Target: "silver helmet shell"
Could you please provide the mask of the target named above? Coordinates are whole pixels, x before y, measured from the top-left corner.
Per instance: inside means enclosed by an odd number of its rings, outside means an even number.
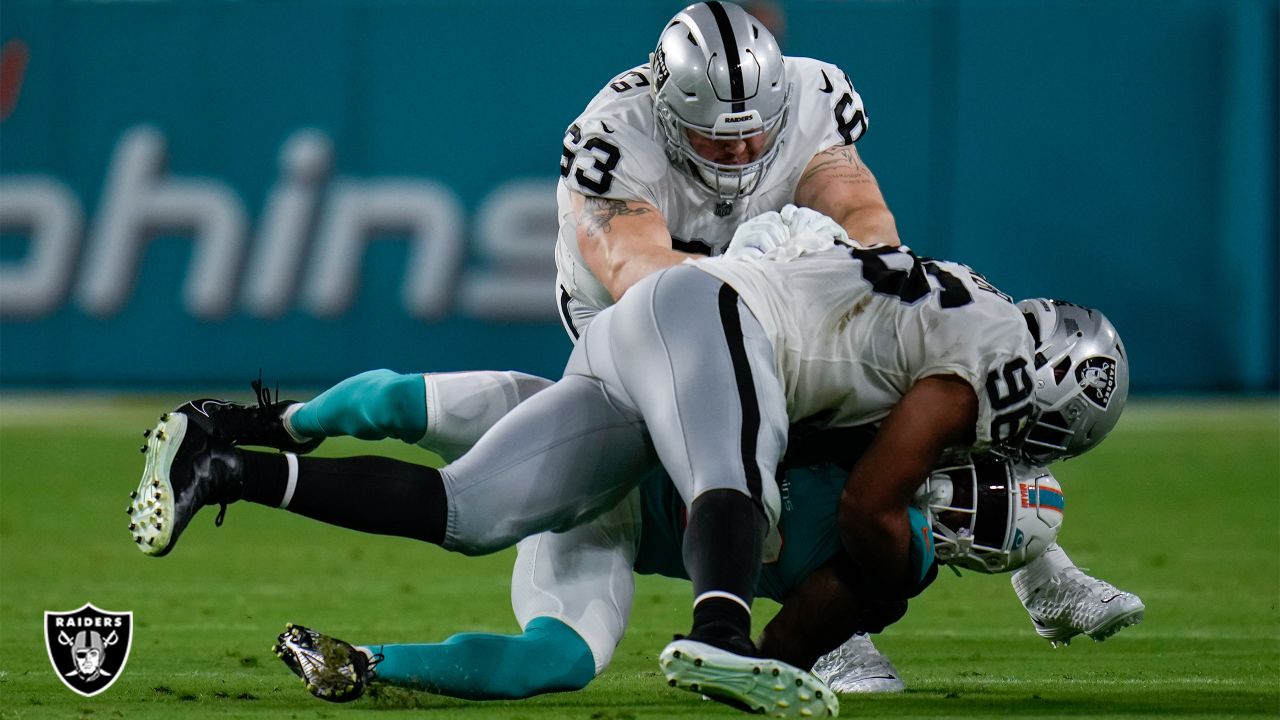
[[[1022,447],[1022,454],[1032,462],[1042,464],[1077,456],[1098,445],[1115,427],[1125,406],[1129,389],[1129,371],[1127,355],[1116,328],[1100,311],[1061,301],[1037,298],[1016,303],[1035,339],[1034,372],[1036,403],[1039,413]]]
[[[787,80],[783,57],[775,38],[761,22],[736,5],[718,2],[705,2],[688,6],[668,22],[650,59],[654,79],[651,89],[657,123],[661,130],[669,159],[676,167],[698,179],[726,203],[753,193],[783,145],[792,90]],[[690,142],[691,133],[712,141],[752,140],[759,149],[746,163],[730,165],[701,156]]]
[[[917,493],[917,503],[929,509],[936,556],[941,563],[988,574],[1012,571],[1035,560],[1056,541],[1062,522],[1065,505],[1061,487],[1048,470],[991,455],[974,457],[971,461],[936,469]]]

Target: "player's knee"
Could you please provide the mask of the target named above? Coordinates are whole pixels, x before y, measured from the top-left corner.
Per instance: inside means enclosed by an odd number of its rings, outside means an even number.
[[[596,668],[594,657],[587,643],[577,632],[561,621],[550,617],[537,617],[528,623],[520,639],[522,662],[529,670],[522,687],[518,689],[525,697],[543,693],[573,691],[584,689],[595,676]]]
[[[510,371],[507,373],[515,388],[518,402],[523,402],[537,393],[553,384],[552,380],[515,371]]]

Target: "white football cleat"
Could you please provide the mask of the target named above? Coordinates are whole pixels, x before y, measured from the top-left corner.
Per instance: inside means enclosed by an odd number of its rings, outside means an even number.
[[[820,658],[813,667],[813,672],[838,693],[896,693],[905,691],[905,685],[891,661],[879,652],[868,635],[860,633],[852,636],[840,646]]]
[[[834,691],[812,674],[781,661],[738,655],[695,640],[681,639],[668,644],[659,657],[660,666],[670,686],[688,690],[747,711],[780,718],[839,716],[839,703]]]
[[[1068,567],[1056,571],[1047,581],[1034,586],[1018,582],[1023,579],[1016,573],[1012,579],[1013,585],[1029,614],[1037,633],[1049,641],[1055,647],[1068,645],[1073,637],[1082,634],[1101,642],[1126,627],[1140,623],[1144,616],[1145,606],[1137,595],[1120,590],[1108,582],[1089,576],[1076,567]]]

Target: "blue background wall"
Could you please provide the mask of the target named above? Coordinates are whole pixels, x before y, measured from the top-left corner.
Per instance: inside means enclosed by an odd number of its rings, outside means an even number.
[[[556,167],[564,127],[611,76],[644,61],[662,24],[679,4],[485,1],[78,3],[3,0],[0,35],[0,387],[188,388],[233,384],[264,370],[291,385],[321,385],[370,367],[422,370],[514,368],[556,376],[570,347],[555,319],[550,284]],[[1013,296],[1055,295],[1103,308],[1127,338],[1137,391],[1269,391],[1277,388],[1277,134],[1277,3],[1273,0],[867,2],[786,2],[785,51],[840,63],[863,96],[872,123],[859,148],[879,178],[906,242],[921,253],[965,261]],[[354,218],[367,247],[350,293],[319,270],[344,220]],[[109,238],[134,238],[143,252],[113,305],[100,294]],[[226,229],[229,274],[193,272],[210,232],[208,221]],[[215,199],[212,216],[157,209],[168,191]],[[139,147],[164,152],[139,181],[112,183],[124,169],[147,168]],[[426,247],[457,249],[426,257],[414,276],[413,227]],[[268,255],[272,237],[295,252],[296,268]],[[189,283],[213,278],[202,306]],[[274,291],[274,306],[254,293]]]

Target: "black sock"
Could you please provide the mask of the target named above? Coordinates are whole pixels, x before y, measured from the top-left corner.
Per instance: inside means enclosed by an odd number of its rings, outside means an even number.
[[[298,478],[286,510],[330,524],[369,533],[404,537],[439,544],[443,541],[447,515],[447,501],[440,472],[432,468],[382,457],[319,458],[298,456]],[[246,466],[244,500],[279,508],[287,491],[288,465],[284,454],[243,451]]]
[[[244,462],[244,479],[243,500],[272,507],[280,507],[286,491],[288,471],[287,461],[284,454],[241,450],[241,454]]]
[[[686,568],[693,582],[695,598],[711,593],[725,593],[743,601],[714,595],[704,599],[695,606],[691,636],[734,634],[750,640],[750,605],[761,566],[762,546],[766,524],[763,514],[749,496],[734,490],[722,489],[708,491],[698,496],[690,506],[688,528],[685,533],[683,554]]]

